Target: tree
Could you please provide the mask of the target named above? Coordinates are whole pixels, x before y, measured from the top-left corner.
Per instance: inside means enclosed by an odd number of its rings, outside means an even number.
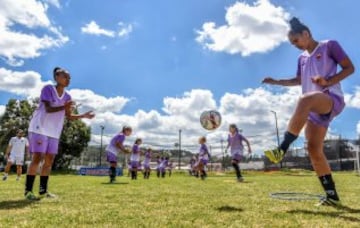
[[[76,157],[80,157],[81,153],[87,145],[90,140],[91,130],[85,123],[80,120],[71,121],[65,120],[62,134],[59,141],[59,146],[58,155],[56,156],[53,168],[58,169],[67,168],[71,160]],[[16,133],[17,129],[22,128],[26,135],[32,114],[39,104],[39,99],[29,100],[22,100],[10,99],[7,105],[4,113],[0,118],[0,151],[4,152],[11,137],[17,134]]]

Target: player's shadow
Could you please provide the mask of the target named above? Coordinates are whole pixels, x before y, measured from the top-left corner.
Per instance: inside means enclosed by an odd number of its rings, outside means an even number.
[[[235,207],[227,205],[226,206],[222,206],[217,208],[218,211],[221,212],[241,212],[244,210],[241,208]]]
[[[335,212],[323,212],[319,211],[303,210],[293,210],[287,211],[287,213],[294,214],[299,214],[297,213],[312,215],[319,215],[327,217],[336,217],[347,221],[354,222],[360,222],[360,218],[357,218],[344,215],[344,213],[356,214],[360,214],[360,209],[354,209],[346,206],[342,206],[337,208],[339,210]]]
[[[100,184],[105,185],[125,185],[130,183],[128,182],[117,182],[113,183],[107,182],[103,182]]]
[[[4,201],[0,202],[0,210],[4,210],[17,209],[26,207],[30,205],[31,204],[35,203],[37,201],[32,201],[24,199],[20,199],[22,200],[12,200]]]

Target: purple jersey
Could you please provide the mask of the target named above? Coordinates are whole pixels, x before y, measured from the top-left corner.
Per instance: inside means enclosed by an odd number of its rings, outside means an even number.
[[[38,108],[34,112],[29,125],[29,132],[35,133],[47,136],[53,138],[59,139],[62,131],[65,117],[65,110],[50,113],[46,111],[45,104],[44,102],[49,102],[51,107],[57,107],[64,106],[66,102],[71,101],[71,97],[65,90],[60,97],[54,85],[47,85],[42,88],[40,99],[40,103]]]
[[[140,149],[139,145],[135,144],[134,144],[132,148],[132,152],[131,155],[130,160],[133,161],[139,162],[140,160]]]
[[[237,131],[234,135],[230,134],[228,136],[228,143],[230,146],[230,151],[232,155],[235,154],[242,154],[243,152],[243,142],[245,138],[240,134]]]
[[[208,160],[209,158],[209,154],[208,149],[206,145],[207,144],[201,144],[199,151],[199,160]]]
[[[117,155],[120,149],[116,146],[116,144],[120,144],[122,145],[125,140],[125,135],[122,133],[121,133],[117,135],[112,138],[109,144],[106,148],[106,151]]]
[[[312,78],[316,76],[322,76],[326,79],[333,77],[337,72],[337,65],[348,56],[346,54],[337,41],[332,40],[328,40],[319,42],[318,46],[314,49],[312,53],[305,51],[299,56],[298,60],[297,77],[301,79],[302,90],[303,94],[310,92],[317,91],[327,91],[340,97],[343,97],[343,94],[340,83],[335,84],[329,87],[324,88],[312,82]]]
[[[144,165],[148,165],[150,163],[151,159],[151,153],[152,152],[149,151],[145,152],[144,158],[145,157],[144,161]]]

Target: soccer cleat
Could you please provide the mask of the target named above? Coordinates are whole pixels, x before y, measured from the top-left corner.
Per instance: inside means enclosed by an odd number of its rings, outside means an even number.
[[[40,200],[40,198],[35,196],[31,191],[30,191],[26,193],[25,196],[26,199],[32,201],[36,201]]]
[[[53,199],[58,198],[57,195],[47,192],[46,193],[40,194],[39,193],[40,198],[52,198]]]
[[[242,177],[238,177],[237,180],[239,182],[244,182],[244,178]]]
[[[8,180],[7,179],[7,176],[5,174],[2,179],[4,181]]]
[[[315,205],[319,207],[322,206],[328,206],[337,207],[341,207],[341,203],[340,200],[336,200],[326,197],[323,198],[323,200],[322,198],[318,204]]]
[[[275,164],[280,162],[283,158],[285,153],[284,152],[284,151],[278,148],[270,150],[267,150],[264,152],[266,157],[272,162],[275,163]]]

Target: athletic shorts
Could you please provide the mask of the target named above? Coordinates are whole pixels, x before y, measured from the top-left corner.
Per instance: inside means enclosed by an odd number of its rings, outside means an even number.
[[[232,160],[236,160],[234,161],[240,162],[241,161],[242,155],[239,153],[235,153],[233,154],[232,155]]]
[[[117,163],[117,156],[115,154],[108,151],[107,152],[107,161],[111,163]]]
[[[30,152],[33,153],[43,153],[56,154],[58,153],[58,149],[59,139],[54,138],[40,134],[29,132],[29,142]]]
[[[324,126],[322,127],[328,128],[328,127],[330,123],[334,118],[335,117],[341,113],[345,106],[345,103],[343,97],[341,97],[332,93],[326,92],[331,98],[333,102],[333,106],[331,111],[327,114],[319,114],[312,112],[311,111],[308,117],[308,120],[317,125]]]
[[[137,169],[139,166],[139,162],[137,161],[131,161],[131,167],[130,165],[131,169]]]
[[[148,163],[144,163],[143,167],[144,165],[144,169],[150,169],[150,164]]]
[[[12,164],[19,165],[23,165],[24,161],[24,155],[22,156],[18,156],[14,154],[11,153],[9,157],[8,162],[11,162]]]

